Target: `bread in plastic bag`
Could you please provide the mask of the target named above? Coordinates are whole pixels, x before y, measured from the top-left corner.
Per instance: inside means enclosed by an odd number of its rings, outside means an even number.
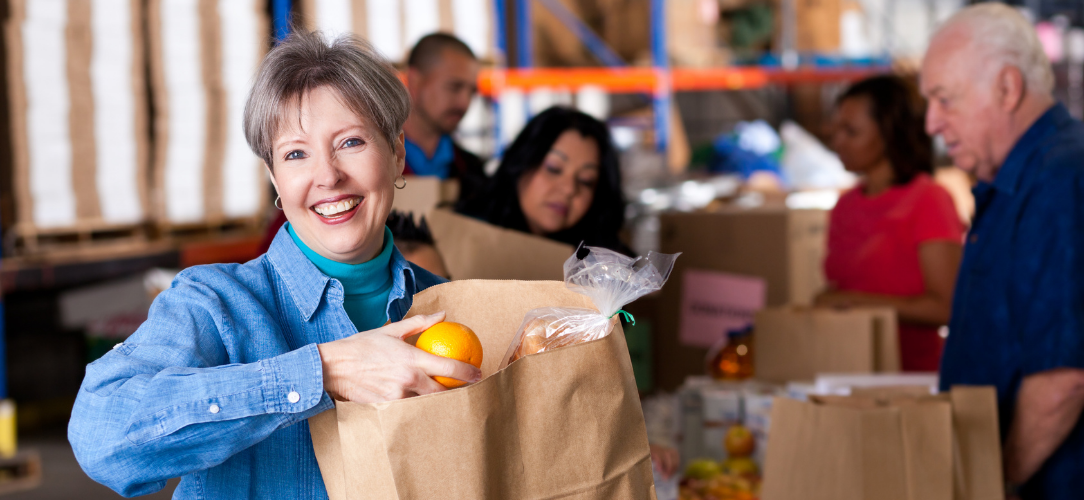
[[[568,288],[591,298],[598,310],[550,307],[534,309],[527,313],[502,362],[501,368],[524,356],[602,338],[610,333],[618,320],[617,313],[626,305],[645,295],[661,289],[671,272],[678,254],[661,254],[650,251],[646,257],[632,258],[608,249],[582,246],[564,263],[564,280]]]

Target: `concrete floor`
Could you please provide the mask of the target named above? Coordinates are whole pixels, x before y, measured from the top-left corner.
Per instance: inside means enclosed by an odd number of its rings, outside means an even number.
[[[35,449],[40,453],[42,460],[42,485],[36,489],[2,496],[1,500],[66,500],[70,499],[91,500],[114,500],[122,497],[106,487],[99,484],[88,477],[79,466],[62,430],[43,434],[24,437],[19,442],[20,449]],[[174,478],[162,491],[138,498],[156,500],[170,499],[178,481]]]

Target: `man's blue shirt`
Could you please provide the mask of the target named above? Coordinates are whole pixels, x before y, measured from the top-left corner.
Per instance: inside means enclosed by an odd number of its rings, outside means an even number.
[[[1059,367],[1084,368],[1084,155],[1084,124],[1072,118],[1060,103],[1046,112],[1016,143],[992,183],[980,183],[975,189],[976,215],[968,235],[954,297],[951,321],[941,367],[942,391],[954,385],[994,385],[997,390],[1003,443],[1010,427],[1022,378]],[[1024,488],[1024,498],[1066,499],[1084,496],[1084,427],[1078,422],[1072,433]]]
[[[451,168],[455,158],[455,145],[450,135],[442,136],[432,157],[428,157],[422,149],[408,138],[405,139],[405,146],[406,162],[411,174],[422,176],[435,176],[441,179],[448,179],[452,174]]]
[[[327,495],[314,453],[306,419],[333,407],[333,401],[323,389],[322,364],[316,345],[356,334],[343,305],[343,284],[322,274],[292,241],[286,230],[281,228],[267,253],[245,264],[195,266],[184,271],[153,302],[148,319],[132,337],[89,366],[69,422],[68,436],[79,463],[90,477],[127,497],[159,491],[169,478],[182,477],[173,498],[327,499]],[[444,280],[408,263],[396,249],[392,256],[393,286],[387,302],[387,318],[398,322],[411,306],[413,294]]]

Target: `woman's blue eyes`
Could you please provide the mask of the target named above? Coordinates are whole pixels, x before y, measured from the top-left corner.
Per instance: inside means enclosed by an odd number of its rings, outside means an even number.
[[[360,146],[364,144],[364,143],[360,138],[350,138],[343,141],[340,148],[350,148]],[[286,160],[294,160],[307,158],[306,152],[299,150],[294,150],[287,153],[284,158]]]

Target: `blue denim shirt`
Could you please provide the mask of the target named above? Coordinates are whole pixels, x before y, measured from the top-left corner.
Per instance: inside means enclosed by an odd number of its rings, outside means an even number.
[[[949,334],[942,358],[941,373],[942,390],[958,384],[993,385],[997,390],[1001,428],[1003,441],[1011,425],[1021,378],[1058,367],[1084,368],[1084,124],[1072,118],[1060,103],[1049,110],[1024,134],[1011,151],[992,183],[980,183],[975,190],[977,212],[967,241],[955,291]],[[1023,489],[1023,498],[1064,499],[1079,498],[1084,490],[1084,428],[1079,421],[1069,436]]]
[[[341,283],[322,274],[292,241],[286,230],[281,228],[267,253],[245,264],[195,266],[180,273],[169,290],[162,292],[153,303],[147,320],[131,338],[89,366],[70,419],[68,437],[80,465],[90,477],[127,497],[159,491],[169,478],[182,477],[173,498],[323,499],[328,497],[317,465],[306,419],[333,407],[333,401],[323,389],[322,365],[316,344],[344,338],[357,333],[342,305],[344,296]],[[392,255],[393,283],[386,310],[390,321],[399,321],[411,305],[413,294],[444,280],[408,263],[396,249]]]

